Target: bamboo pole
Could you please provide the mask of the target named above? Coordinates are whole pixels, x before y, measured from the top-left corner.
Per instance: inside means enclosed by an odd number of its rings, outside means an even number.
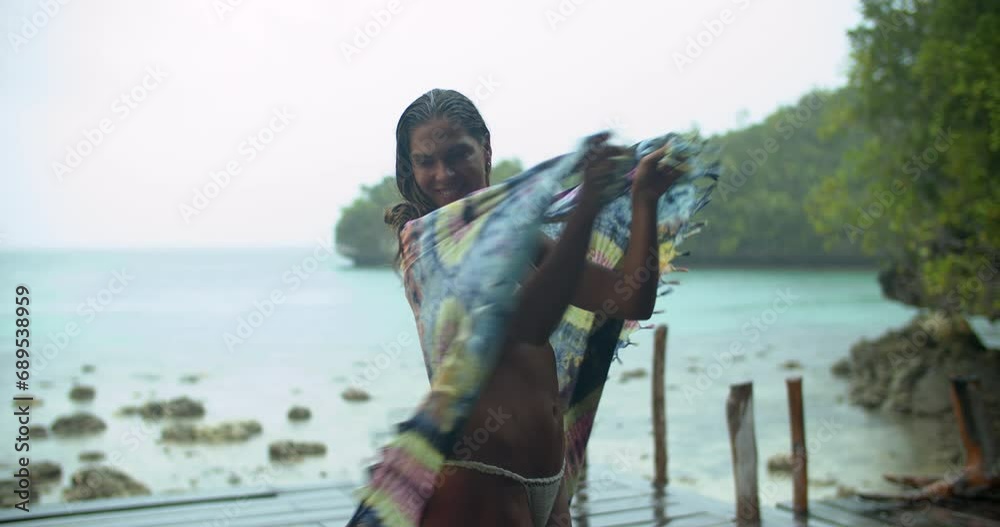
[[[736,517],[739,523],[759,523],[760,517],[757,464],[757,450],[753,414],[753,396],[752,383],[731,385],[726,407],[726,412],[731,444],[736,495]]]
[[[807,454],[804,425],[804,412],[802,394],[802,377],[786,378],[789,406],[791,434],[792,462],[793,494],[793,510],[797,516],[804,516],[808,514],[808,477]]]
[[[654,485],[661,486],[667,485],[669,481],[668,472],[668,463],[666,413],[664,383],[665,375],[666,346],[668,329],[666,325],[661,324],[656,328],[654,338],[652,397],[652,403],[654,438],[654,456],[655,470]]]

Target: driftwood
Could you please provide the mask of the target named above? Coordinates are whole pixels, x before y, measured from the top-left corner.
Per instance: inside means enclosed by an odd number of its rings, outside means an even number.
[[[929,477],[885,474],[885,480],[916,489],[899,494],[871,493],[858,493],[863,498],[880,500],[931,501],[952,497],[975,498],[990,494],[1000,489],[1000,461],[984,410],[979,381],[973,377],[954,377],[951,381],[951,400],[966,457],[966,465],[956,474],[947,474],[942,477]]]

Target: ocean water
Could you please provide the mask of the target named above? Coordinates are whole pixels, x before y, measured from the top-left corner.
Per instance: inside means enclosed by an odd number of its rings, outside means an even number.
[[[390,269],[359,270],[334,257],[319,262],[313,249],[268,250],[64,251],[0,253],[0,297],[11,305],[0,309],[0,327],[13,338],[15,286],[26,283],[30,290],[32,359],[28,392],[15,390],[13,352],[0,365],[6,396],[30,394],[43,400],[31,413],[31,423],[49,425],[59,416],[86,410],[102,418],[109,428],[97,435],[68,439],[51,436],[30,441],[31,462],[50,460],[63,466],[63,481],[42,494],[42,502],[59,502],[72,473],[87,464],[78,460],[80,451],[103,450],[107,461],[159,493],[316,482],[328,479],[360,481],[364,469],[394,423],[406,416],[428,387],[411,313],[398,278]],[[667,369],[668,428],[671,483],[732,502],[731,459],[725,421],[725,402],[730,383],[753,380],[757,439],[761,462],[762,499],[768,503],[790,499],[790,482],[768,474],[763,465],[770,455],[789,450],[785,377],[802,375],[811,478],[834,477],[840,484],[878,489],[881,472],[932,472],[945,469],[920,438],[928,423],[863,411],[844,402],[848,384],[832,376],[829,369],[859,338],[872,338],[907,321],[915,311],[881,298],[873,271],[696,269],[676,276],[682,283],[660,301],[652,322],[669,325]],[[588,454],[591,466],[653,475],[650,376],[621,383],[621,371],[651,367],[652,330],[640,331],[612,368]],[[242,444],[176,445],[159,440],[164,423],[115,415],[121,407],[185,395],[203,402],[207,413],[197,424],[214,424],[225,420],[254,419],[262,423],[262,434]],[[279,465],[268,460],[267,444],[284,439],[325,442],[327,455]],[[344,388],[362,381],[372,400],[354,404],[340,398]],[[96,399],[83,403],[71,401],[68,392],[76,383],[95,387]],[[17,428],[11,413],[0,421],[0,435],[12,446]],[[311,420],[291,423],[285,415],[293,404],[311,408]],[[0,459],[4,473],[13,472],[16,455],[11,446]],[[784,361],[799,360],[803,369],[791,371],[780,367]],[[814,488],[814,497],[834,493],[835,485]]]

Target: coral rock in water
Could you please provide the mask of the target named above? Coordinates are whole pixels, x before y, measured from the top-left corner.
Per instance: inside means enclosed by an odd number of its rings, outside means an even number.
[[[57,418],[50,427],[53,434],[63,436],[73,436],[98,433],[106,429],[106,425],[101,419],[94,415],[86,412],[82,412],[67,416]]]
[[[37,461],[32,463],[30,468],[32,481],[36,481],[40,483],[50,483],[57,482],[61,479],[62,473],[61,467],[57,463],[46,461]]]
[[[325,455],[326,451],[326,446],[321,443],[317,443],[286,441],[273,442],[269,447],[269,457],[273,460],[296,460],[308,455]]]
[[[48,437],[48,430],[45,426],[41,425],[30,425],[29,428],[29,434],[28,434],[31,439],[42,439]]]
[[[193,425],[184,423],[178,423],[164,428],[161,435],[163,441],[185,442],[221,443],[245,441],[262,431],[261,425],[255,420],[224,422],[217,425],[197,427]]]
[[[348,401],[356,402],[361,401],[366,401],[370,399],[370,395],[362,389],[356,388],[351,387],[346,389],[342,394],[342,398]]]
[[[288,413],[288,419],[295,421],[308,420],[311,416],[311,412],[308,408],[300,406],[295,406],[290,409]]]
[[[151,401],[140,407],[130,406],[123,407],[120,411],[123,415],[131,415],[138,414],[147,419],[174,418],[191,418],[202,417],[205,413],[204,406],[199,402],[187,397],[179,397],[168,401]]]
[[[794,464],[791,454],[776,454],[768,459],[767,466],[769,472],[775,472],[790,473],[793,469]]]
[[[105,453],[98,451],[84,451],[79,454],[79,460],[86,462],[91,462],[103,460],[105,457]]]
[[[76,401],[89,401],[94,399],[96,391],[93,387],[89,386],[78,385],[72,388],[69,395],[70,399]]]
[[[71,476],[71,487],[64,490],[63,494],[65,501],[70,502],[97,499],[122,497],[151,494],[150,490],[144,485],[119,470],[109,467],[90,467],[79,470]]]
[[[647,371],[643,368],[638,368],[631,370],[623,371],[620,376],[619,381],[623,383],[627,381],[632,379],[643,378],[647,376]]]

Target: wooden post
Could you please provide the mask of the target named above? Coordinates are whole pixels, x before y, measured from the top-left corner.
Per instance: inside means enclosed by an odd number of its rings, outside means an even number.
[[[726,413],[731,445],[736,493],[737,520],[740,524],[760,522],[757,464],[757,451],[753,413],[753,400],[752,383],[731,385],[729,397],[726,406]]]
[[[667,332],[667,326],[662,324],[656,327],[654,338],[652,397],[652,405],[654,436],[654,457],[655,469],[654,486],[665,486],[669,481],[667,469],[668,465],[665,394],[664,387]]]
[[[791,432],[793,495],[793,510],[797,516],[808,516],[808,484],[807,455],[804,425],[804,414],[802,394],[802,377],[794,377],[786,380],[788,397]]]

